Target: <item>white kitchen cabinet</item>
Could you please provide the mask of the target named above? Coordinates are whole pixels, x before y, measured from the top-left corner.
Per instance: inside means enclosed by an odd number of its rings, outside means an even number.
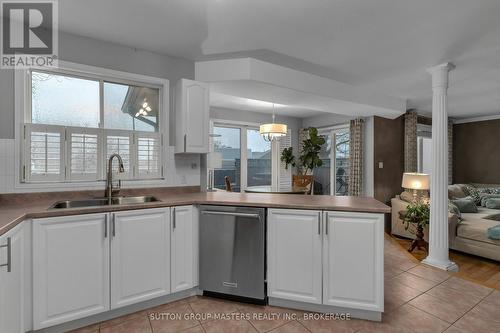
[[[283,299],[310,303],[321,304],[322,300],[322,248],[321,211],[304,210],[268,209],[268,296]]]
[[[197,282],[197,272],[195,268],[195,264],[197,256],[196,250],[198,241],[194,236],[194,232],[197,228],[196,224],[198,217],[195,213],[193,206],[179,206],[171,208],[172,213],[171,246],[171,288],[172,292],[176,292],[194,287]]]
[[[384,223],[383,214],[377,214],[346,212],[324,212],[325,227],[324,231],[323,256],[324,260],[323,269],[323,303],[327,305],[383,312],[383,290],[384,286],[383,277],[383,245]]]
[[[8,265],[0,267],[0,332],[5,332],[18,333],[26,331],[24,323],[25,316],[24,297],[25,289],[23,284],[25,279],[25,258],[26,260],[25,245],[26,239],[24,230],[24,224],[22,223],[0,237],[0,265]]]
[[[111,214],[110,234],[111,240],[111,309],[117,308],[165,295],[170,292],[170,223],[169,208],[127,211]]]
[[[51,326],[106,311],[110,309],[109,274],[109,250],[108,214],[89,214],[83,215],[47,218],[33,220],[33,324],[35,330]]]
[[[174,97],[175,101],[176,140],[175,147],[175,153],[209,153],[209,89],[208,84],[201,82],[186,79],[182,79],[176,84]]]

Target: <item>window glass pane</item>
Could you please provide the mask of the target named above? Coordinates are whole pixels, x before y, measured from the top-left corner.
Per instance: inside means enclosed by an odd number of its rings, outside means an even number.
[[[159,176],[160,172],[159,167],[160,157],[159,159],[160,141],[160,137],[139,137],[137,140],[138,166],[139,175],[147,177],[150,176]]]
[[[70,138],[70,147],[71,155],[70,153],[71,174],[84,176],[97,175],[98,143],[98,138],[97,134],[71,133]]]
[[[349,175],[349,131],[347,131],[335,133],[335,165],[336,169],[335,174],[335,195],[348,195]]]
[[[214,169],[214,187],[221,189],[225,189],[225,184],[224,180],[225,176],[229,176],[232,187],[232,191],[236,192],[240,192],[241,153],[240,138],[240,129],[236,128],[220,127],[214,127],[213,130],[214,137],[213,138],[213,151],[222,153],[222,168]]]
[[[125,172],[128,173],[130,172],[130,143],[131,141],[129,136],[122,136],[108,135],[106,139],[106,161],[108,161],[110,156],[115,153],[120,155],[123,161],[124,169]],[[113,171],[118,173],[119,165],[115,160],[114,165]]]
[[[59,75],[45,73],[32,71],[32,123],[84,127],[92,127],[97,128],[99,125],[99,82],[91,80]]]
[[[30,134],[30,160],[31,164],[30,169],[31,176],[36,176],[41,175],[45,176],[54,175],[60,175],[61,169],[60,163],[61,159],[60,150],[61,152],[61,134],[56,132],[46,132],[32,131]]]
[[[258,129],[247,129],[247,186],[261,186],[266,185],[271,186],[271,143],[264,140],[260,134]]]
[[[319,156],[322,161],[322,166],[314,169],[314,174],[315,182],[314,189],[315,193],[326,195],[331,195],[331,169],[332,165],[331,160],[331,135],[326,135],[325,137],[326,143],[322,147]]]
[[[111,129],[133,130],[153,132],[158,132],[159,96],[159,89],[155,88],[143,87],[113,83],[104,82],[104,128]]]

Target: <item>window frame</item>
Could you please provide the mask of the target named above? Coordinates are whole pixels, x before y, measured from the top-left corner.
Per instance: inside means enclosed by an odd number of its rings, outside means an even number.
[[[338,133],[349,131],[349,124],[340,124],[342,125],[331,126],[333,127],[321,128],[319,130],[319,135],[326,136],[330,137],[331,143],[331,148],[329,157],[330,159],[330,184],[331,182],[330,191],[330,196],[340,196],[336,194],[337,182],[337,162],[335,154],[335,150],[334,147],[336,146],[335,135]]]
[[[53,188],[64,189],[73,189],[78,181],[78,187],[93,189],[102,187],[105,170],[98,170],[98,180],[76,179],[71,179],[63,174],[62,179],[41,181],[28,180],[24,177],[26,168],[28,167],[25,148],[25,124],[31,124],[31,72],[35,71],[58,75],[63,75],[96,81],[100,81],[100,117],[99,128],[88,128],[89,130],[94,129],[101,131],[112,131],[103,128],[103,82],[109,82],[121,84],[143,86],[159,89],[159,97],[158,132],[146,132],[157,134],[160,145],[159,165],[160,177],[146,177],[130,179],[130,187],[138,187],[156,185],[168,185],[165,169],[166,163],[166,153],[169,142],[168,137],[170,101],[169,96],[169,80],[161,78],[114,70],[62,61],[59,61],[59,67],[50,69],[34,66],[27,69],[14,70],[15,118],[15,176],[16,180],[14,186],[15,191]],[[65,151],[66,159],[62,168],[67,168],[61,172],[70,172],[67,152]],[[99,169],[106,168],[102,160]],[[101,146],[101,156],[104,152],[104,147]],[[70,126],[61,126],[67,128],[75,128]]]
[[[243,193],[248,187],[248,175],[247,130],[250,129],[259,130],[260,124],[256,123],[248,122],[219,119],[210,119],[210,133],[213,133],[213,128],[217,127],[236,128],[240,130],[240,157],[241,163],[240,168],[240,193]],[[273,166],[278,164],[277,160],[277,155],[275,152],[278,146],[273,142],[271,145],[271,178],[272,182],[271,187],[273,189],[277,187],[276,178],[274,174],[276,168]],[[213,152],[213,143],[210,141],[209,152]],[[208,167],[206,170],[208,180]]]

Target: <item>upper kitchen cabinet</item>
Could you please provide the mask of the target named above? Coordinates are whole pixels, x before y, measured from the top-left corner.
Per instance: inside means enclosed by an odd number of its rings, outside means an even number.
[[[185,79],[181,79],[176,85],[174,99],[175,99],[176,125],[176,138],[175,153],[209,153],[209,89],[208,84],[201,82]]]

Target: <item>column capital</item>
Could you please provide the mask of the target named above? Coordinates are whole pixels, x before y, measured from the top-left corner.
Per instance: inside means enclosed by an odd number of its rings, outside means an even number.
[[[434,88],[438,88],[442,87],[447,88],[448,86],[448,73],[455,68],[455,67],[456,66],[449,62],[445,63],[443,63],[429,68],[428,67],[426,71],[431,74],[432,78],[432,87]]]

